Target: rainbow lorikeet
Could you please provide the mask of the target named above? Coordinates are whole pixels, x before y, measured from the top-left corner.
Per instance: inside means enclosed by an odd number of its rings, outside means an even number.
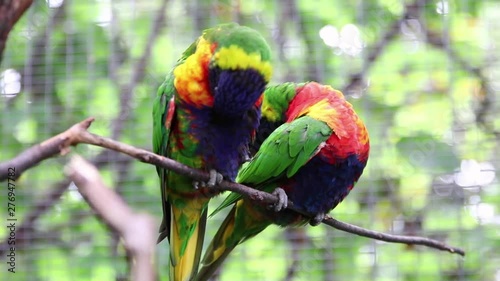
[[[195,280],[200,281],[208,279],[227,256],[237,245],[258,234],[271,224],[276,224],[281,226],[302,225],[308,222],[315,225],[322,221],[325,215],[345,198],[361,175],[367,162],[369,151],[369,140],[367,131],[363,123],[341,92],[315,82],[301,84],[287,83],[267,88],[264,94],[261,123],[258,134],[265,139],[259,149],[259,135],[256,141],[257,152],[251,160],[243,165],[238,174],[236,181],[264,191],[276,193],[281,200],[274,210],[247,199],[236,193],[231,193],[214,213],[236,202],[219,229],[206,251],[201,268]],[[316,215],[312,220],[289,210],[280,211],[286,204],[286,195],[298,207],[307,212]]]
[[[161,182],[163,216],[158,243],[167,236],[170,247],[170,281],[190,281],[197,270],[201,254],[206,222],[208,200],[217,193],[209,188],[224,179],[234,181],[241,163],[248,158],[248,144],[255,135],[255,131],[259,125],[262,94],[272,74],[272,68],[270,62],[270,49],[264,38],[256,30],[234,23],[219,25],[205,31],[184,53],[158,90],[153,109],[154,126],[153,137],[153,145],[155,153],[165,156],[192,167],[210,172],[211,178],[207,183],[194,182],[189,178],[161,168],[156,168]]]

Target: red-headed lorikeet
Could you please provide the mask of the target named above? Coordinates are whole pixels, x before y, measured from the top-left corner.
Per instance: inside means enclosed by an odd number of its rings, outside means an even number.
[[[163,209],[163,219],[160,229],[159,242],[167,236],[170,246],[170,281],[190,281],[197,270],[201,254],[209,199],[217,193],[209,189],[223,178],[233,181],[242,162],[248,158],[248,146],[259,124],[262,94],[272,74],[269,46],[261,35],[251,28],[231,23],[219,25],[205,31],[184,53],[158,90],[153,109],[154,126],[153,143],[155,153],[168,157],[194,168],[210,171],[211,177],[207,184],[194,182],[190,178],[159,168],[157,170],[161,183],[161,190]]]
[[[283,191],[296,206],[309,213],[317,215],[309,222],[314,225],[319,223],[329,211],[336,207],[348,194],[361,175],[367,162],[369,151],[369,140],[367,131],[363,123],[341,92],[315,82],[301,84],[287,83],[267,88],[262,107],[262,116],[259,132],[265,139],[255,155],[249,162],[244,163],[238,174],[236,181],[269,192],[274,191],[283,200]],[[232,192],[215,212],[234,203],[233,207],[223,222],[208,248],[202,263],[202,267],[195,280],[200,281],[208,279],[227,256],[237,245],[258,234],[271,224],[283,226],[300,225],[307,223],[309,219],[289,210],[278,211],[287,204],[277,204],[276,209],[272,210]]]

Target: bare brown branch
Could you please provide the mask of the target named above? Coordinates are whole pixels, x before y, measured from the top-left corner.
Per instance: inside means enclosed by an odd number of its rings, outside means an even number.
[[[29,8],[33,2],[32,0],[7,0],[5,1],[1,1],[0,6],[0,62],[2,61],[3,53],[6,43],[9,34],[15,24],[25,12]]]
[[[6,162],[26,167],[32,167],[43,160],[56,155],[62,151],[67,153],[69,146],[81,143],[85,143],[105,148],[126,154],[142,162],[152,164],[164,168],[200,181],[208,181],[210,177],[208,173],[194,169],[170,159],[136,147],[90,133],[86,130],[90,125],[94,118],[89,118],[73,126],[65,132],[48,140],[58,145],[56,150],[51,146],[44,146],[38,145],[22,153],[23,157],[17,157]],[[458,254],[463,256],[465,253],[462,249],[449,246],[441,242],[427,238],[412,236],[403,236],[387,234],[366,229],[356,226],[338,221],[327,216],[322,222],[337,229],[358,235],[388,242],[427,246],[433,248]],[[217,187],[221,190],[237,192],[252,200],[270,204],[277,202],[278,198],[271,194],[264,192],[233,182],[224,181]],[[289,202],[288,208],[301,214],[307,217],[314,217],[313,214],[306,213],[293,205],[293,202]],[[36,153],[45,157],[36,157],[36,164],[27,152]],[[4,163],[0,163],[0,167],[9,167]],[[6,174],[3,178],[0,173],[0,181],[5,180]]]
[[[17,244],[21,247],[25,242],[29,242],[30,237],[36,237],[34,224],[36,220],[49,210],[48,206],[55,205],[69,184],[69,179],[64,179],[54,184],[45,197],[38,202],[36,204],[27,215],[27,219],[23,220],[17,231],[17,237],[26,237],[26,239],[18,239]],[[136,84],[142,80],[144,76],[145,67],[151,54],[151,47],[147,47],[134,68],[130,82],[122,91],[126,90],[126,94],[122,95],[120,102],[120,112],[126,114],[121,114],[113,121],[111,126],[114,137],[118,139],[123,131],[124,123],[130,116],[129,112],[132,94]],[[64,19],[66,0],[56,11],[51,18],[46,29],[42,31],[35,41],[35,45],[38,46],[31,57],[31,61],[39,59],[43,55],[37,55],[39,50],[45,50],[46,41],[45,34],[52,29]],[[148,46],[152,46],[159,33],[161,27],[164,26],[164,17],[167,0],[164,0],[161,5],[153,22],[154,27],[151,32],[148,41]],[[110,150],[104,150],[95,157],[91,162],[97,166],[102,167],[108,164],[110,160],[117,161],[117,158],[121,158],[120,154]],[[5,180],[9,165],[27,161],[16,161],[14,162],[6,162],[0,163],[0,181]],[[21,173],[39,163],[42,159],[31,159],[32,163],[29,163],[30,167],[25,167],[15,166],[17,178]],[[37,64],[29,63],[23,72],[29,76],[34,73],[31,65],[44,65],[41,63]],[[8,245],[5,239],[0,245],[0,254],[2,254]],[[124,161],[131,159],[124,157]],[[36,87],[39,84],[29,86]],[[15,97],[9,101],[14,101]],[[47,157],[56,156],[54,154]],[[43,77],[43,75],[38,76]]]
[[[94,118],[89,118],[79,123],[74,125],[70,129],[26,150],[14,158],[5,162],[0,163],[0,181],[7,179],[8,168],[14,167],[16,171],[15,179],[28,169],[36,165],[40,162],[46,159],[54,156],[58,154],[64,154],[68,152],[68,147],[77,143],[76,138],[80,136],[82,132],[86,132],[86,130],[90,125]]]
[[[16,246],[21,249],[33,241],[33,239],[38,237],[43,234],[37,233],[38,230],[36,221],[54,206],[61,197],[61,196],[67,189],[71,182],[71,179],[66,178],[53,184],[49,187],[47,193],[42,198],[37,201],[26,215],[19,226],[16,231]],[[133,159],[124,154],[118,153],[111,150],[104,150],[92,159],[91,163],[100,169],[104,167],[110,163],[110,159],[113,159],[113,163],[118,163],[129,164]],[[0,256],[4,256],[4,254],[9,247],[7,238],[0,245]]]
[[[323,221],[323,223],[333,227],[340,230],[361,236],[387,242],[396,243],[401,243],[409,245],[421,245],[452,253],[458,254],[465,257],[465,253],[462,249],[450,246],[442,242],[428,238],[415,236],[408,236],[396,235],[388,234],[366,229],[350,224],[342,222],[330,217],[326,217]]]
[[[155,275],[153,267],[153,255],[156,243],[156,229],[154,219],[149,215],[136,213],[111,189],[106,187],[96,167],[79,156],[73,156],[71,160],[65,168],[65,172],[71,180],[73,180],[79,191],[85,199],[101,218],[123,238],[126,249],[131,253],[132,257],[131,266],[133,280],[142,280],[146,281],[155,280]]]
[[[66,189],[69,184],[69,180],[65,179],[54,184],[45,197],[36,203],[36,204],[27,215],[27,219],[23,220],[17,231],[17,235],[18,239],[17,243],[20,247],[30,242],[31,237],[36,237],[34,224],[36,220],[58,201],[61,195]],[[131,96],[135,85],[144,77],[145,67],[151,54],[151,47],[154,43],[160,29],[164,24],[165,9],[167,0],[164,0],[153,23],[154,27],[148,40],[148,46],[144,51],[133,70],[131,80],[122,88],[122,92],[128,92],[128,95],[122,96],[121,103],[121,111],[126,111],[130,110]],[[56,25],[61,23],[61,19],[64,19],[66,1],[53,14],[48,22],[46,29],[38,33],[41,35],[36,37],[35,44],[40,47],[35,49],[30,61],[37,60],[44,57],[38,53],[45,50],[43,46],[47,41],[46,34],[49,34],[48,30],[54,29]],[[110,150],[105,150],[94,158],[92,162],[100,167],[106,165],[109,160],[117,158],[120,155]],[[112,127],[117,139],[122,132],[123,124],[127,118],[123,118],[124,114],[112,122]],[[44,65],[41,63],[37,64],[29,63],[23,72],[29,74],[36,70],[36,65]],[[0,179],[3,179],[4,175],[7,171],[2,164],[9,166],[12,162],[0,163]],[[26,167],[16,166],[16,176],[18,176],[27,169],[33,166]],[[8,245],[5,240],[0,246],[0,255]],[[58,150],[57,143],[52,150],[43,151],[51,153]],[[41,91],[36,91],[30,88],[37,87],[36,83],[29,87],[35,94]],[[40,159],[31,159],[34,163],[38,163]],[[45,93],[47,87],[43,87],[42,92]],[[130,162],[129,158],[125,158],[126,162]],[[20,1],[9,1],[12,2],[22,2]],[[20,162],[28,163],[25,160]],[[41,155],[42,159],[46,155]],[[35,156],[36,153],[29,155]],[[35,66],[35,70],[31,69]],[[40,84],[45,85],[45,83]]]

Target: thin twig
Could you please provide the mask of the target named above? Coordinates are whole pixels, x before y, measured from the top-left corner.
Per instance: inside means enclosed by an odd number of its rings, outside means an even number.
[[[132,273],[131,275],[133,280],[142,280],[146,281],[155,280],[155,276],[152,259],[156,243],[156,232],[155,221],[150,215],[135,213],[114,190],[106,187],[96,167],[79,156],[73,156],[69,163],[65,166],[65,172],[71,180],[73,180],[79,191],[85,199],[101,218],[123,238],[125,247],[130,253],[132,257],[131,263]]]
[[[126,144],[104,137],[89,133],[87,129],[93,121],[93,118],[89,118],[73,126],[67,131],[59,135],[65,136],[65,141],[59,142],[66,147],[59,147],[59,150],[51,150],[52,154],[36,151],[38,150],[31,148],[27,150],[42,154],[48,158],[56,155],[60,152],[67,152],[70,146],[76,145],[80,143],[84,143],[102,147],[126,154],[142,162],[152,164],[156,166],[171,170],[179,174],[184,175],[196,180],[203,181],[208,181],[210,177],[208,173],[194,169],[173,160],[133,146]],[[449,252],[461,255],[466,255],[462,249],[449,246],[441,242],[427,238],[412,236],[401,236],[381,233],[338,221],[327,216],[322,222],[337,229],[358,235],[388,242],[422,245]],[[278,198],[271,194],[261,191],[234,182],[222,181],[218,187],[220,190],[236,192],[252,200],[270,204],[277,202]],[[39,161],[34,163],[31,158],[25,156],[23,157],[16,157],[12,160],[6,162],[16,166],[34,166],[44,159],[39,157],[35,160]],[[308,217],[314,217],[313,214],[306,213],[293,205],[290,201],[287,208]],[[47,150],[52,147],[37,145],[37,149],[41,149],[46,148]],[[0,172],[0,181],[6,180],[7,175],[3,176]],[[8,167],[4,163],[0,163],[0,167]]]
[[[432,239],[423,237],[415,236],[407,236],[388,234],[362,228],[354,225],[339,221],[331,217],[327,216],[323,221],[323,223],[343,231],[365,237],[392,243],[399,243],[411,245],[421,245],[452,253],[458,254],[465,257],[465,252],[460,248],[453,247],[446,244],[442,242]]]

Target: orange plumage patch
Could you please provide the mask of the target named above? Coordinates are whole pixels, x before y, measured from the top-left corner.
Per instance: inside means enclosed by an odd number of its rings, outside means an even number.
[[[196,52],[190,56],[181,64],[174,69],[174,77],[175,75],[174,85],[179,95],[180,99],[199,108],[203,106],[213,106],[213,97],[210,93],[209,89],[208,74],[208,66],[215,47],[206,40],[201,37],[200,38],[197,44]]]
[[[346,110],[352,109],[351,105],[347,103],[341,92],[335,90],[329,86],[325,86],[315,82],[312,82],[305,85],[297,90],[298,93],[291,103],[287,115],[288,122],[302,116],[306,115],[322,121],[328,124],[331,129],[338,131],[339,136],[347,136],[342,127],[341,120]],[[331,95],[332,91],[336,95]]]
[[[352,154],[358,154],[362,160],[368,158],[369,142],[368,133],[363,123],[357,115],[349,102],[347,102],[341,92],[330,87],[319,84],[315,82],[311,82],[298,89],[298,93],[290,105],[286,115],[289,122],[301,116],[308,116],[324,122],[332,129],[334,133],[327,141],[324,149],[333,152],[329,155],[335,155],[335,157],[344,158]]]

